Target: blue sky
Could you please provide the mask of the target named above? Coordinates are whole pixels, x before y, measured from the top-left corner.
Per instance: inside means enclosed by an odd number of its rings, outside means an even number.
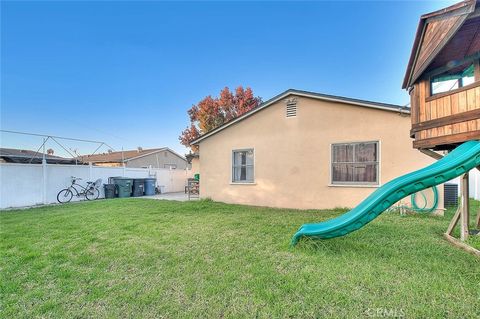
[[[455,1],[401,2],[241,2],[71,2],[63,1],[41,2],[2,2],[1,6],[1,128],[6,129],[105,141],[116,149],[168,146],[182,153],[186,151],[178,142],[178,135],[188,124],[186,110],[206,95],[216,95],[223,87],[249,86],[265,100],[287,89],[292,88],[398,104],[408,104],[408,95],[400,88],[420,14],[450,5]],[[39,140],[2,134],[2,145],[23,148],[38,147]],[[92,145],[71,145],[83,152],[93,151]]]

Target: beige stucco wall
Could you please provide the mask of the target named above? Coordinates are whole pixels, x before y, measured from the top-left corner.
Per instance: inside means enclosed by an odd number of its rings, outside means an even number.
[[[196,157],[192,159],[191,164],[191,168],[192,174],[199,174],[200,172],[200,161],[198,157]]]
[[[412,142],[409,137],[410,117],[398,113],[302,97],[297,97],[297,117],[285,118],[285,105],[282,100],[200,142],[200,151],[201,197],[229,203],[236,203],[263,206],[308,209],[347,207],[353,207],[377,188],[371,187],[330,186],[330,155],[331,143],[345,142],[380,141],[380,185],[394,178],[425,166],[433,162],[429,157],[412,148]],[[231,167],[232,149],[254,148],[255,155],[255,184],[231,184]],[[439,207],[443,207],[443,196],[441,196]],[[439,194],[443,194],[442,186]]]

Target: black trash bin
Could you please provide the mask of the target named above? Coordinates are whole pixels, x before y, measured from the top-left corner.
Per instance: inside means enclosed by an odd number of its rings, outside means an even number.
[[[145,179],[143,178],[138,178],[133,180],[133,189],[132,196],[134,197],[143,196],[144,194],[144,187]]]
[[[115,184],[104,184],[104,188],[105,196],[106,199],[113,198],[115,197],[115,191],[116,187]]]

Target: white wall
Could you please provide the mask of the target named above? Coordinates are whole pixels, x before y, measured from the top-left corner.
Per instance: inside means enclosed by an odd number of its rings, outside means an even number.
[[[155,177],[157,180],[157,185],[162,187],[162,191],[167,192],[177,192],[184,191],[187,178],[192,177],[192,170],[147,169],[137,168],[106,167],[79,165],[37,164],[22,164],[0,163],[0,209],[16,207],[21,207],[41,204],[56,203],[56,196],[60,190],[69,186],[71,182],[71,176],[83,178],[78,183],[85,186],[87,181],[94,181],[100,177],[103,184],[108,183],[108,177],[121,176],[135,178]],[[103,185],[100,189],[100,197],[104,197]],[[72,200],[78,200],[75,196]]]
[[[477,200],[480,200],[480,172],[475,169],[470,171],[469,178],[469,191],[470,197],[471,197]]]

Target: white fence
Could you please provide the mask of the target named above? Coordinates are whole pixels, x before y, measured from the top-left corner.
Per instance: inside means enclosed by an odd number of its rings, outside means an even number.
[[[476,169],[472,169],[469,173],[469,194],[470,198],[473,198],[477,200],[480,200],[480,172]],[[460,178],[458,177],[448,182],[449,183],[457,184],[457,188],[460,184]]]
[[[15,207],[21,207],[42,204],[55,203],[57,194],[60,190],[69,186],[71,182],[71,176],[83,178],[78,183],[84,186],[87,181],[94,181],[100,177],[104,183],[107,183],[109,177],[119,176],[137,178],[155,177],[157,181],[157,186],[161,186],[162,192],[176,192],[183,191],[187,180],[192,174],[192,170],[148,169],[140,168],[106,167],[83,165],[33,164],[22,164],[0,163],[0,209]],[[102,186],[100,192],[100,197],[104,197],[104,191]]]
[[[469,178],[469,191],[470,197],[471,197],[477,200],[480,200],[480,172],[475,169],[470,171]]]

